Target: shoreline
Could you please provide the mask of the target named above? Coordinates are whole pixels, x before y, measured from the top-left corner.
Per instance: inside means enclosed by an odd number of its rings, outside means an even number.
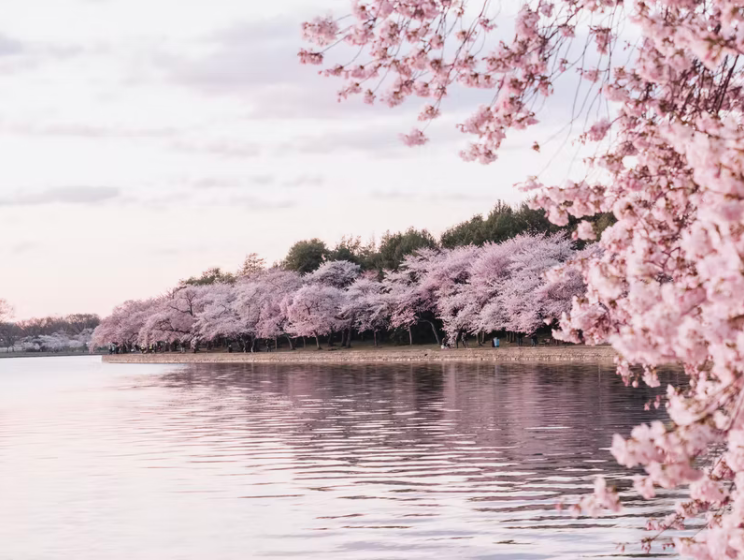
[[[27,358],[63,357],[101,356],[103,356],[103,354],[97,352],[93,353],[85,352],[0,352],[0,359]]]
[[[101,360],[106,363],[171,364],[259,363],[264,364],[363,364],[386,363],[446,363],[451,362],[484,363],[525,362],[582,363],[613,363],[616,354],[610,346],[558,346],[554,347],[521,347],[458,349],[444,351],[434,347],[418,349],[346,349],[315,351],[311,350],[301,350],[277,352],[237,353],[199,353],[125,354],[103,355]]]

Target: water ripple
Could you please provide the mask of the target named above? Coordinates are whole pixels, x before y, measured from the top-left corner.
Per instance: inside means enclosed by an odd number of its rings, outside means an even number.
[[[668,491],[650,503],[632,497],[630,474],[616,466],[607,448],[614,432],[626,433],[637,423],[663,417],[661,412],[642,410],[653,391],[625,389],[609,369],[594,366],[480,365],[307,367],[255,365],[150,366],[102,364],[93,358],[0,360],[0,559],[202,559],[301,558],[368,560],[435,558],[520,559],[631,558],[638,554],[646,516],[664,514],[678,496]],[[597,519],[573,518],[555,510],[556,503],[589,492],[595,474],[605,474],[622,490],[625,507],[622,513]],[[625,552],[616,551],[616,543],[630,543]]]

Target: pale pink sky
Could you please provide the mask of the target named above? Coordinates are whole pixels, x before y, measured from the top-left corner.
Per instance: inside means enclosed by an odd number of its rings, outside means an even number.
[[[316,69],[297,65],[300,21],[330,8],[341,14],[349,0],[275,0],[267,3],[248,0],[27,0],[5,6],[0,27],[0,187],[0,296],[15,305],[18,318],[76,312],[107,313],[122,300],[152,296],[212,265],[236,269],[246,253],[257,252],[270,262],[281,259],[293,241],[317,236],[332,244],[348,234],[379,238],[384,231],[424,226],[436,234],[476,213],[487,212],[499,197],[513,203],[522,197],[511,185],[538,171],[547,159],[531,151],[527,139],[511,140],[498,163],[488,167],[461,162],[456,152],[468,142],[453,128],[469,106],[463,103],[431,129],[432,143],[413,151],[400,145],[397,134],[414,126],[416,106],[396,111],[335,102],[336,83],[315,76]],[[566,152],[552,165],[549,178],[565,179],[570,158]]]

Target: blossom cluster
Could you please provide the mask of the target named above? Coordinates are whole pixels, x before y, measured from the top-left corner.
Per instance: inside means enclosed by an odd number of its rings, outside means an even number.
[[[488,244],[482,247],[467,246],[449,250],[423,249],[405,258],[398,271],[388,271],[381,280],[376,274],[362,273],[359,266],[347,261],[328,261],[313,272],[302,276],[295,272],[277,268],[248,274],[233,284],[219,282],[201,286],[183,285],[164,296],[144,301],[129,301],[117,308],[94,332],[92,346],[101,346],[116,343],[128,348],[177,343],[194,347],[203,342],[227,339],[238,342],[244,350],[255,349],[257,341],[286,337],[291,348],[293,337],[313,337],[320,347],[320,338],[341,332],[347,344],[352,331],[371,332],[376,342],[378,333],[393,328],[409,329],[419,323],[429,323],[438,342],[440,322],[447,340],[456,343],[470,335],[505,330],[530,334],[546,324],[550,324],[571,307],[573,298],[583,296],[585,287],[578,269],[566,266],[563,273],[548,277],[546,273],[553,268],[581,258],[564,234],[549,236],[522,235],[501,244]]]
[[[426,99],[425,115],[439,116],[441,103],[458,86],[491,90],[493,101],[475,109],[459,129],[476,139],[462,154],[468,160],[492,163],[508,132],[536,124],[536,108],[556,91],[560,76],[576,71],[608,109],[606,117],[588,124],[579,141],[598,144],[585,178],[560,185],[547,185],[528,177],[522,187],[534,195],[532,204],[545,210],[556,225],[610,211],[618,221],[602,233],[597,253],[581,261],[588,291],[560,321],[564,339],[593,343],[610,341],[622,356],[618,371],[631,383],[658,383],[654,371],[660,364],[681,363],[689,376],[689,390],[669,390],[667,404],[672,422],[670,427],[646,426],[612,447],[622,464],[643,466],[647,473],[637,486],[642,495],[652,496],[654,487],[689,487],[690,500],[680,503],[668,526],[682,526],[688,517],[704,518],[707,529],[675,542],[681,551],[699,559],[744,558],[744,463],[740,460],[744,415],[744,131],[742,116],[744,95],[744,6],[740,0],[555,0],[523,0],[506,34],[496,27],[508,19],[496,17],[500,7],[487,2],[440,0],[362,0],[353,2],[353,25],[335,30],[335,39],[360,47],[351,64],[331,67],[324,74],[346,79],[345,94],[361,92],[371,101],[378,97],[392,107],[415,95]],[[601,486],[593,506],[610,503],[607,486]],[[326,30],[306,37],[319,45],[329,45]],[[405,136],[408,144],[422,144],[424,132]],[[323,64],[327,51],[315,49],[311,62]],[[589,240],[595,232],[581,224],[576,235]]]

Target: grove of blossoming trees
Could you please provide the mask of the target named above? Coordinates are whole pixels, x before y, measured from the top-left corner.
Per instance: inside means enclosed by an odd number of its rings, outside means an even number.
[[[51,317],[37,318],[11,322],[9,312],[4,318],[0,315],[0,351],[9,352],[19,351],[34,352],[84,351],[88,346],[94,329],[99,323],[98,315],[91,314],[74,314],[63,317]],[[0,313],[2,310],[2,301],[0,301]],[[6,303],[6,309],[12,309]]]
[[[501,245],[467,246],[454,249],[423,249],[405,258],[397,271],[390,271],[381,278],[376,273],[362,273],[359,265],[346,261],[327,261],[313,272],[304,275],[277,267],[251,273],[232,283],[225,282],[197,285],[183,283],[166,295],[149,300],[125,302],[99,324],[93,335],[92,347],[102,347],[115,343],[125,351],[140,348],[176,349],[188,347],[197,350],[201,344],[237,343],[242,351],[256,351],[260,341],[276,341],[283,336],[292,350],[295,338],[312,338],[320,350],[323,337],[333,346],[335,335],[341,334],[341,346],[349,347],[354,334],[371,333],[376,346],[379,334],[398,327],[409,330],[414,325],[426,323],[439,343],[439,324],[448,340],[456,344],[467,336],[502,331],[531,333],[555,321],[571,304],[572,298],[584,295],[582,280],[549,279],[546,274],[554,265],[565,263],[577,255],[564,233],[548,236],[520,236]],[[503,293],[520,300],[512,304],[520,313],[502,313],[499,319],[483,314],[499,302]],[[460,301],[468,302],[467,312],[461,309]]]
[[[744,194],[744,72],[744,4],[739,0],[555,0],[517,1],[514,22],[498,15],[502,7],[487,0],[361,0],[352,2],[350,19],[319,18],[303,25],[304,36],[318,48],[299,52],[302,63],[324,64],[330,47],[343,42],[355,48],[349,64],[331,64],[322,73],[345,80],[340,98],[360,94],[369,104],[378,101],[394,108],[413,96],[427,100],[418,118],[425,123],[440,116],[442,104],[459,86],[489,91],[492,101],[479,107],[458,128],[474,140],[461,154],[467,160],[491,164],[508,133],[538,124],[537,108],[566,83],[562,76],[578,74],[590,88],[584,99],[595,97],[607,108],[603,117],[588,122],[579,140],[597,145],[585,179],[556,186],[542,185],[537,178],[525,178],[524,189],[535,194],[531,204],[544,208],[556,225],[610,211],[618,221],[602,233],[598,251],[582,257],[581,272],[588,285],[586,296],[577,299],[561,321],[562,336],[573,341],[610,342],[621,353],[620,372],[630,383],[658,384],[654,368],[669,362],[684,363],[690,388],[669,388],[667,405],[672,423],[638,427],[627,440],[617,436],[612,451],[622,464],[646,468],[636,485],[642,496],[653,496],[656,488],[689,487],[689,497],[667,519],[651,524],[658,535],[668,527],[682,528],[687,518],[704,519],[706,529],[674,541],[681,553],[701,559],[744,558]],[[595,495],[580,504],[591,512],[600,507],[619,508],[618,495],[600,479]],[[416,128],[402,139],[411,146],[426,143],[427,136]],[[593,239],[595,229],[582,222],[576,232],[582,239]],[[499,322],[504,311],[500,305],[487,316]],[[453,309],[457,314],[468,307],[462,302]],[[565,287],[576,280],[565,276]]]

